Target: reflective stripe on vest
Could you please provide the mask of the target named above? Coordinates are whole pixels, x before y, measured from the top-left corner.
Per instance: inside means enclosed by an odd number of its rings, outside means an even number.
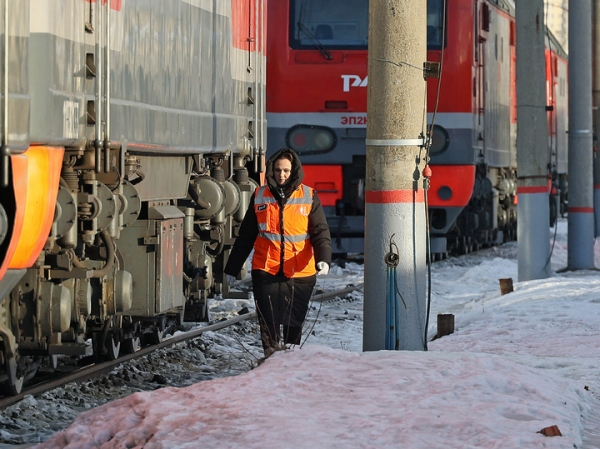
[[[282,211],[277,200],[267,186],[262,186],[255,191],[255,209],[259,232],[255,244],[252,268],[276,274],[280,271],[281,261],[283,257],[283,271],[286,277],[292,277],[309,276],[315,274],[314,260],[312,247],[309,234],[306,232],[308,228],[308,217],[312,209],[313,195],[313,189],[301,184],[284,203],[283,216],[283,231],[281,220]]]

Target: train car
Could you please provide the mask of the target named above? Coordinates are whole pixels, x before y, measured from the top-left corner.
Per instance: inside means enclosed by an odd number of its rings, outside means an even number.
[[[567,211],[568,195],[568,87],[568,63],[567,54],[558,41],[552,34],[548,33],[546,39],[545,61],[546,65],[546,80],[549,144],[551,171],[550,169],[551,183],[550,219],[553,224],[559,215],[564,217]]]
[[[428,61],[442,62],[442,77],[438,96],[438,79],[427,80],[427,104],[430,140],[431,185],[428,191],[428,208],[432,254],[443,258],[450,252],[468,252],[482,246],[516,238],[516,52],[514,3],[508,0],[450,0],[444,13],[445,0],[427,0],[427,29]],[[286,145],[295,149],[303,161],[307,183],[318,191],[326,211],[336,252],[340,254],[361,253],[363,249],[367,84],[368,0],[334,0],[323,2],[312,0],[283,0],[269,4],[268,19],[273,24],[268,35],[267,92],[268,143],[269,152]],[[566,56],[553,38],[547,42],[549,121],[549,151],[553,156],[549,177],[560,183],[563,199],[566,194],[566,81]],[[551,204],[555,204],[559,189],[551,189]]]
[[[2,126],[0,234],[0,385],[6,393],[17,394],[42,361],[55,365],[59,356],[98,360],[137,350],[144,342],[160,341],[168,322],[208,320],[208,299],[228,292],[221,272],[264,164],[265,152],[266,0],[231,0],[215,2],[200,0],[64,0],[52,3],[44,0],[0,0],[2,12]]]

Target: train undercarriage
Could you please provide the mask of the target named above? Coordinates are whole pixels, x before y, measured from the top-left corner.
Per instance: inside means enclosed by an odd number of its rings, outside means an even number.
[[[476,168],[475,180],[468,203],[463,207],[458,206],[446,207],[428,205],[428,213],[430,233],[430,251],[432,260],[441,260],[450,256],[466,254],[488,247],[517,240],[517,177],[516,170],[511,168],[489,168],[483,164]],[[336,257],[344,258],[350,254],[361,253],[364,231],[364,179],[356,180],[356,176],[348,176],[344,179],[352,179],[354,183],[345,185],[345,201],[340,201],[334,209],[328,209],[328,216]],[[565,177],[557,177],[551,184],[549,196],[550,214],[549,226],[553,226],[559,215],[565,215],[567,196],[567,183]],[[363,190],[359,190],[357,186],[361,186]]]
[[[491,246],[517,240],[517,187],[516,171],[509,169],[497,169],[491,170],[491,176],[486,175],[485,167],[481,167],[478,171],[472,196],[466,207],[461,210],[453,224],[445,234],[439,236],[432,232],[432,240],[439,238],[444,239],[444,244],[436,246],[432,245],[432,260],[444,259],[450,255],[463,255]],[[554,226],[559,215],[563,216],[566,210],[567,192],[567,184],[564,178],[557,178],[549,188],[549,227]],[[429,211],[432,228],[436,228],[436,220],[447,211],[433,208]],[[495,184],[490,180],[495,178]]]
[[[248,158],[230,153],[206,157],[181,155],[156,157],[164,162],[184,168],[175,195],[169,192],[171,180],[161,181],[161,170],[152,157],[123,154],[124,177],[113,171],[96,173],[86,152],[74,152],[64,158],[51,233],[36,263],[29,269],[19,270],[17,276],[7,276],[0,286],[0,364],[0,388],[4,394],[18,394],[26,380],[34,375],[42,359],[54,366],[59,355],[73,357],[84,363],[118,358],[120,354],[133,353],[142,346],[160,342],[166,331],[172,332],[185,321],[209,321],[209,299],[229,291],[223,280],[222,268],[257,183],[251,178],[245,165]],[[120,160],[119,148],[112,151],[114,160]],[[177,199],[161,199],[161,192],[168,196]]]

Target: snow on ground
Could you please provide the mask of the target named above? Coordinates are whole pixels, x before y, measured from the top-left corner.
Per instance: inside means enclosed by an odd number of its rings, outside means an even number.
[[[234,376],[199,382],[183,388],[169,387],[131,395],[78,415],[71,426],[38,447],[42,448],[129,447],[160,448],[355,448],[395,447],[416,449],[449,448],[600,448],[600,405],[600,275],[597,271],[555,272],[566,264],[567,221],[560,221],[553,256],[553,275],[548,279],[517,283],[516,243],[437,263],[432,266],[432,298],[429,337],[435,336],[437,313],[455,314],[455,333],[429,342],[428,351],[383,351],[362,353],[362,291],[332,301],[312,304],[308,321],[303,347],[277,353],[254,369]],[[318,279],[318,289],[362,283],[362,265],[349,262],[344,268],[333,267],[331,275]],[[501,297],[498,278],[513,278],[516,291]],[[540,430],[556,425],[563,436],[544,436]],[[222,302],[221,307],[240,308],[244,301]],[[600,246],[596,244],[596,265],[600,264]]]
[[[565,448],[567,442],[578,443],[579,404],[585,399],[585,391],[560,377],[526,367],[502,357],[471,353],[375,352],[361,354],[318,346],[305,346],[302,350],[280,353],[253,371],[234,377],[205,382],[183,389],[164,389],[149,393],[138,393],[80,416],[69,429],[41,447],[53,447],[238,448],[304,448],[399,447],[405,448],[536,447]],[[561,438],[547,438],[535,432],[550,424],[558,424],[565,436]]]

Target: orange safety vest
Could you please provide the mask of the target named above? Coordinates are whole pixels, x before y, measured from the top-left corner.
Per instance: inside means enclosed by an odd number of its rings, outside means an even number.
[[[312,209],[313,195],[313,189],[301,184],[291,195],[285,203],[282,211],[279,203],[267,186],[259,187],[255,192],[254,208],[257,219],[259,232],[254,245],[254,253],[252,263],[252,270],[261,270],[274,275],[278,273],[282,265],[284,275],[289,278],[316,275],[314,255],[308,232],[308,217]]]

